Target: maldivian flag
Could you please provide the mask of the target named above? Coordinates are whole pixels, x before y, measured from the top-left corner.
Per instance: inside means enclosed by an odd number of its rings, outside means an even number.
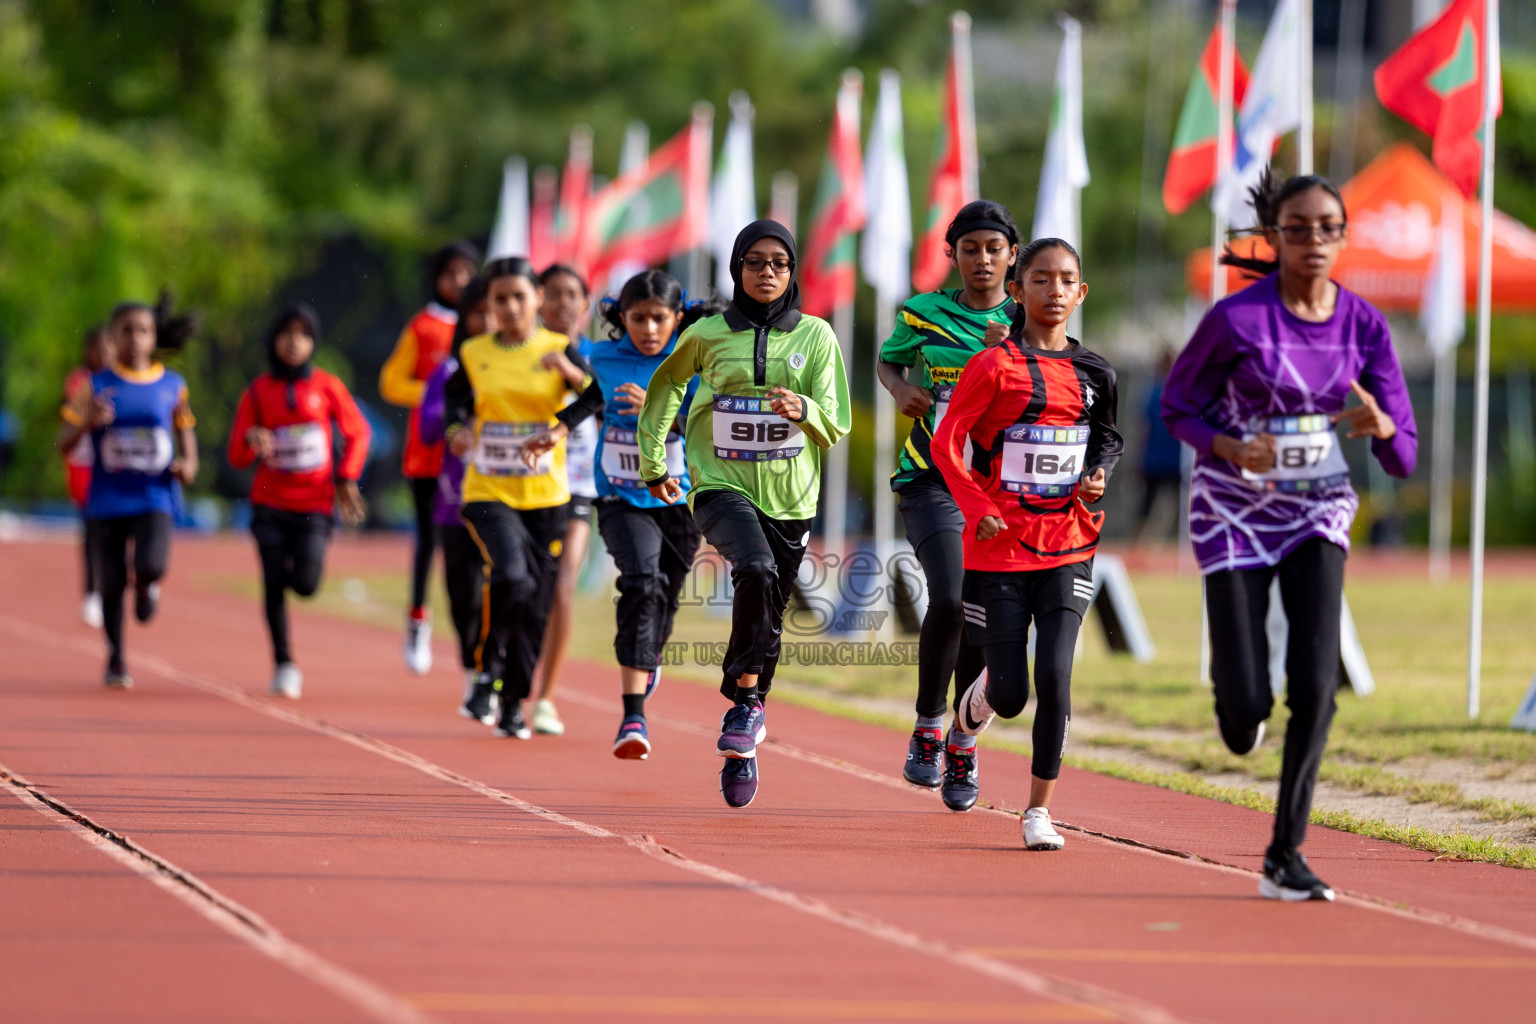
[[[1377,96],[1384,106],[1433,137],[1433,162],[1468,196],[1475,195],[1482,164],[1482,128],[1485,90],[1485,53],[1486,0],[1454,0],[1437,19],[1418,32],[1377,68],[1374,78]],[[1497,38],[1487,41],[1491,46],[1495,91],[1494,117],[1501,112],[1502,92],[1498,77]]]
[[[1218,144],[1220,68],[1223,35],[1219,18],[1205,47],[1190,85],[1178,123],[1163,183],[1163,203],[1170,214],[1180,214],[1216,182],[1216,148]],[[1242,102],[1248,84],[1248,72],[1239,55],[1234,40],[1232,52],[1232,107],[1234,114]],[[1231,141],[1235,147],[1235,130]]]
[[[586,273],[584,241],[586,216],[591,197],[592,171],[592,132],[586,125],[577,125],[571,132],[567,160],[560,182],[559,201],[554,227],[555,237],[555,261],[569,265],[581,273]]]
[[[585,216],[582,252],[586,255],[590,281],[602,281],[615,264],[626,261],[652,266],[701,246],[706,236],[713,111],[706,103],[697,105],[689,125],[652,154],[644,167],[624,174],[592,197]]]
[[[951,263],[945,252],[944,234],[955,214],[966,204],[979,198],[970,55],[970,19],[963,11],[951,17],[952,45],[947,72],[942,119],[928,186],[926,212],[922,234],[917,246],[912,275],[913,291],[920,293],[938,289],[949,275]]]
[[[826,318],[835,308],[853,302],[856,282],[856,237],[866,218],[860,138],[860,107],[863,80],[857,71],[845,71],[837,98],[831,131],[811,216],[808,238],[800,259],[799,274],[804,313]]]
[[[558,176],[553,167],[543,166],[536,171],[534,176],[528,228],[529,235],[528,255],[535,268],[541,271],[556,261],[556,248],[555,229],[558,187]]]

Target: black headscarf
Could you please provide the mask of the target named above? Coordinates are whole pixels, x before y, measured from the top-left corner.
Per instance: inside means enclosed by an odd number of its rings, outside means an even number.
[[[783,243],[793,264],[796,260],[796,248],[792,233],[779,222],[769,219],[762,219],[749,224],[740,231],[734,243],[730,260],[730,275],[734,285],[731,307],[752,324],[761,327],[777,327],[791,330],[799,315],[789,318],[791,322],[780,324],[788,315],[800,309],[801,299],[793,265],[789,285],[779,298],[766,304],[748,296],[742,282],[742,261],[752,245],[764,238],[773,238]]]
[[[467,261],[478,270],[482,260],[481,252],[474,244],[466,240],[460,240],[445,246],[433,253],[428,260],[428,286],[432,294],[437,301],[451,308],[453,304],[446,302],[437,290],[437,282],[446,268],[456,260]]]
[[[475,306],[484,301],[487,297],[489,280],[482,274],[477,274],[464,287],[458,307],[458,317],[451,345],[451,353],[456,359],[464,341],[468,340],[468,319]]]
[[[318,346],[321,334],[321,325],[318,313],[306,303],[297,303],[284,308],[271,322],[266,335],[265,344],[271,376],[288,383],[288,399],[290,408],[296,407],[296,397],[292,386],[294,382],[308,378],[311,372],[311,359],[296,368],[279,359],[275,349],[276,340],[290,322],[297,320],[303,323],[311,337]]]

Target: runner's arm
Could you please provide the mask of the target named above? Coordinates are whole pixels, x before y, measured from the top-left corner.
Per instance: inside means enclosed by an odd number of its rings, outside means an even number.
[[[472,384],[462,363],[445,383],[444,390],[446,427],[445,436],[453,434],[456,428],[461,428],[472,422],[474,416],[475,396]]]
[[[191,486],[199,470],[199,452],[195,431],[196,419],[191,410],[187,388],[183,384],[173,416],[173,425],[175,429],[181,455],[172,462],[171,471],[184,485]]]
[[[1098,394],[1089,409],[1089,439],[1083,467],[1083,477],[1088,477],[1095,469],[1103,468],[1107,480],[1123,454],[1124,441],[1117,429],[1118,391],[1116,374],[1108,362],[1100,359],[1086,365],[1090,384]]]
[[[346,386],[339,380],[333,378],[330,389],[332,416],[345,443],[342,458],[336,470],[336,477],[342,481],[357,481],[362,474],[367,458],[371,434],[371,428]]]
[[[646,398],[638,418],[637,441],[640,451],[640,477],[648,485],[662,482],[670,477],[666,463],[665,442],[682,405],[689,382],[700,370],[701,347],[696,333],[691,326],[679,339],[672,353],[658,367],[646,387]]]
[[[963,441],[990,406],[998,391],[995,349],[989,349],[972,357],[952,395],[948,411],[930,445],[930,456],[944,479],[971,530],[987,516],[1002,518],[1002,514],[986,492],[975,483],[963,461]]]
[[[602,411],[605,406],[605,398],[597,378],[589,376],[590,382],[574,402],[566,406],[556,413],[556,419],[570,430],[574,430],[580,423]]]
[[[1213,454],[1213,444],[1222,431],[1205,420],[1204,413],[1216,401],[1235,361],[1231,351],[1230,332],[1224,308],[1219,305],[1205,314],[1190,340],[1173,364],[1163,390],[1161,412],[1164,423],[1174,436],[1203,454]]]
[[[801,417],[795,421],[809,438],[822,449],[829,449],[851,430],[851,407],[845,370],[839,345],[830,328],[823,328],[819,334],[814,376],[811,380],[810,393],[799,395],[803,406]]]
[[[417,428],[421,440],[429,445],[442,441],[447,425],[445,389],[448,378],[457,365],[450,357],[433,372],[426,382],[418,414]]]
[[[425,390],[425,382],[416,378],[415,369],[418,358],[418,341],[412,328],[407,326],[400,336],[392,353],[381,368],[379,382],[379,393],[384,400],[392,404],[408,408],[414,408],[421,404]]]
[[[257,457],[257,452],[249,443],[247,436],[251,428],[257,426],[254,387],[248,387],[242,394],[235,413],[227,446],[227,457],[232,469],[244,470],[254,463]]]
[[[61,425],[56,442],[59,450],[66,455],[92,427],[91,421],[94,399],[94,389],[88,386],[76,390],[60,408]]]
[[[1371,438],[1370,450],[1388,475],[1406,479],[1415,469],[1418,450],[1417,426],[1400,365],[1386,320],[1377,313],[1378,321],[1373,332],[1375,342],[1368,354],[1366,364],[1359,376],[1359,384],[1374,397],[1379,407],[1393,422],[1396,431],[1390,439]]]

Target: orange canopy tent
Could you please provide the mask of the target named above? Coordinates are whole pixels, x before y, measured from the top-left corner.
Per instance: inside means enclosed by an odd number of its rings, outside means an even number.
[[[1437,242],[1443,196],[1451,193],[1464,207],[1466,294],[1469,309],[1475,305],[1480,218],[1479,204],[1465,199],[1417,149],[1403,142],[1387,149],[1341,189],[1349,218],[1349,240],[1335,267],[1333,278],[1383,310],[1418,311]],[[1494,215],[1492,301],[1496,311],[1536,313],[1536,232],[1497,210]],[[1190,255],[1186,262],[1186,285],[1192,295],[1209,295],[1211,277],[1211,250],[1207,247]],[[1273,255],[1261,237],[1244,237],[1233,243],[1234,251]],[[1247,286],[1252,281],[1234,268],[1225,268],[1229,293]]]

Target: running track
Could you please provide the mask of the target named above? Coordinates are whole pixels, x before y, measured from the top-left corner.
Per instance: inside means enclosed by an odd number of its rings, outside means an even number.
[[[904,736],[774,703],[761,794],[749,810],[730,813],[717,794],[712,740],[722,703],[711,688],[671,680],[652,704],[653,759],[620,763],[607,754],[618,710],[609,666],[572,664],[564,690],[565,739],[501,740],[452,714],[461,678],[446,668],[420,680],[404,673],[393,632],[298,612],[294,644],[306,672],[306,697],[296,704],[267,699],[268,654],[256,602],[214,593],[210,576],[256,571],[248,541],[178,538],[159,620],[127,634],[136,690],[112,694],[100,688],[101,641],[75,619],[75,548],[64,543],[0,544],[0,1020],[75,1021],[903,1020],[907,1019],[1202,1021],[1530,1020],[1536,983],[1536,873],[1454,862],[1351,835],[1314,828],[1307,850],[1321,874],[1346,893],[1336,905],[1275,905],[1254,896],[1267,818],[1241,809],[1068,769],[1054,816],[1075,827],[1062,854],[1023,852],[1016,818],[985,809],[958,816],[898,780]],[[983,799],[1020,809],[1027,793],[1027,761],[991,750],[983,752]],[[404,544],[342,540],[333,552],[333,573],[404,564]]]

